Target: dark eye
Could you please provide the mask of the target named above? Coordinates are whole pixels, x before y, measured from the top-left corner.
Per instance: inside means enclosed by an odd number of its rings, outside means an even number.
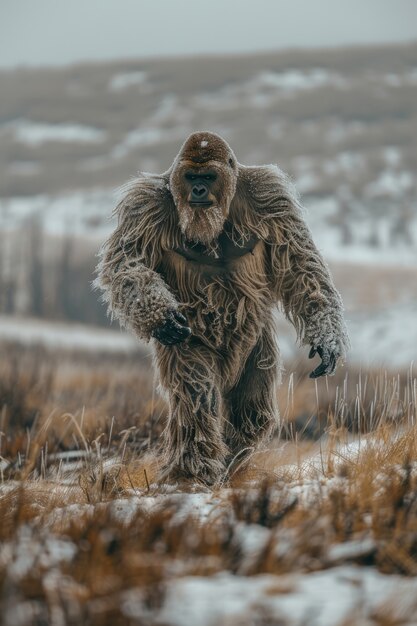
[[[211,175],[207,175],[203,177],[205,178],[203,179],[208,180],[213,180],[213,177]]]
[[[189,173],[188,172],[185,176],[186,179],[190,181],[193,181],[197,179],[197,175]]]

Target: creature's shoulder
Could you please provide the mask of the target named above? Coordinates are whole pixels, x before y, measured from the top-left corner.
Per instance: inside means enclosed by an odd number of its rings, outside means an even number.
[[[298,195],[293,184],[287,174],[280,169],[277,165],[263,165],[259,166],[239,166],[239,172],[237,190],[238,196],[251,205],[252,209],[257,213],[261,215],[267,214],[271,217],[282,213],[289,210],[298,212],[300,207]]]
[[[134,219],[145,219],[148,217],[153,220],[157,220],[159,216],[167,216],[174,208],[172,196],[169,187],[169,177],[165,174],[152,174],[144,172],[140,172],[138,176],[120,188],[121,199],[116,208],[115,212],[120,221]]]

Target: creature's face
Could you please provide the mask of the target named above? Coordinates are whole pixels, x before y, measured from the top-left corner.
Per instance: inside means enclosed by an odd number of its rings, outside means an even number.
[[[187,239],[205,244],[210,244],[218,237],[222,230],[229,213],[230,204],[236,190],[237,168],[237,162],[227,143],[219,137],[211,133],[195,133],[187,140],[173,165],[170,178],[170,187],[178,211],[180,228]]]

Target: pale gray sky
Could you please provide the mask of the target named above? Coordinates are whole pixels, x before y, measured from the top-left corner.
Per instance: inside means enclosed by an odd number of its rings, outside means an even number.
[[[190,54],[244,52],[299,47],[335,46],[362,43],[366,44],[417,40],[417,0],[137,0],[0,0],[0,66],[11,67],[18,65],[58,65],[87,60],[93,60]]]

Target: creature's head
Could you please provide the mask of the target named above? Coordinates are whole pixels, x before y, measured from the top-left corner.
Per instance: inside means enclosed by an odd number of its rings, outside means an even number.
[[[238,167],[236,158],[233,152],[226,142],[218,135],[208,132],[198,132],[190,135],[183,145],[172,166],[170,176],[170,187],[179,216],[179,223],[182,231],[187,239],[209,245],[221,232],[229,213],[229,207],[236,190],[237,175]]]

